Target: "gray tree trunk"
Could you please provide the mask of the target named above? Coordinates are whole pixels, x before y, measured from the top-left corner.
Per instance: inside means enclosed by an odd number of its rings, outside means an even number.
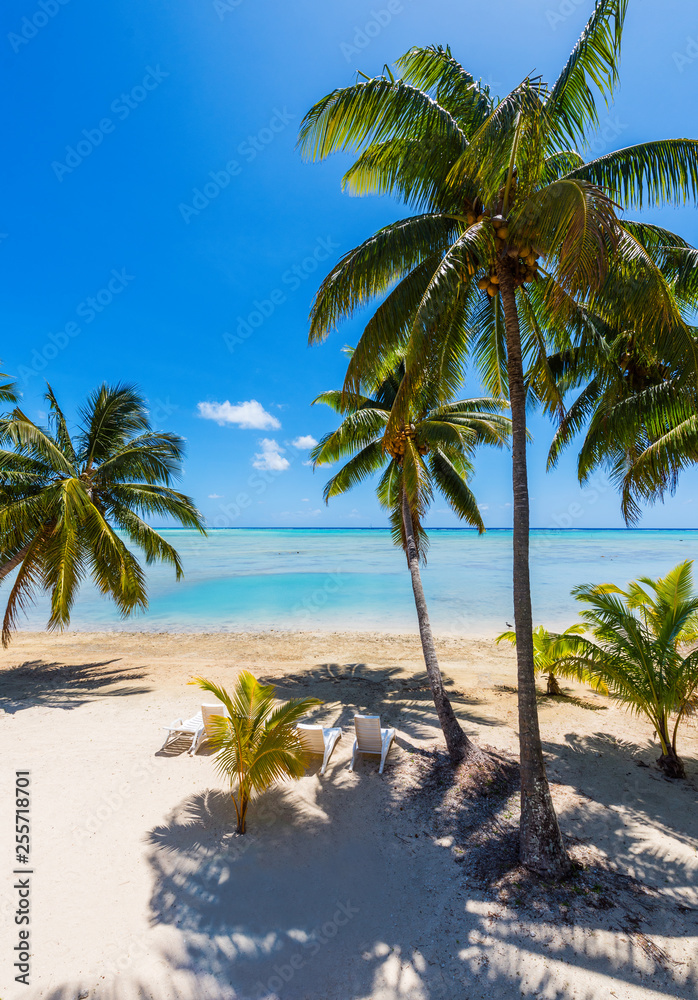
[[[571,865],[565,849],[551,797],[543,756],[536,699],[532,616],[529,569],[529,504],[526,450],[526,395],[512,259],[497,261],[497,272],[504,310],[509,388],[512,422],[513,540],[513,589],[518,677],[518,699],[521,789],[520,850],[521,862],[532,870],[547,876],[560,877],[569,872]]]
[[[472,754],[482,753],[479,749],[464,733],[456,717],[449,699],[444,689],[442,677],[437,657],[424,594],[419,566],[419,559],[410,507],[406,494],[403,488],[402,503],[402,516],[406,541],[406,553],[410,573],[426,670],[428,676],[437,713],[451,760],[456,764]]]

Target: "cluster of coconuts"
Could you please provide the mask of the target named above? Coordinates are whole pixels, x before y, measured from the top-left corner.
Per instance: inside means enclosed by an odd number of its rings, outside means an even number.
[[[469,226],[490,218],[495,234],[497,258],[502,258],[505,254],[515,261],[513,277],[515,287],[535,281],[539,276],[537,261],[541,255],[533,246],[524,243],[520,245],[513,243],[509,244],[509,229],[507,221],[502,214],[492,216],[486,211],[477,211],[475,206],[467,205],[466,218]],[[493,297],[498,293],[499,278],[493,266],[488,275],[478,282],[478,287]],[[475,268],[469,264],[465,269],[471,277],[475,272]],[[512,195],[515,189],[516,177],[512,181]],[[504,195],[502,190],[499,197]]]
[[[407,426],[402,425],[395,436],[390,440],[385,442],[385,447],[389,454],[399,461],[404,457],[406,451],[408,438],[414,440],[416,431],[413,423]],[[429,451],[428,447],[418,445],[417,449],[420,455],[424,455]]]

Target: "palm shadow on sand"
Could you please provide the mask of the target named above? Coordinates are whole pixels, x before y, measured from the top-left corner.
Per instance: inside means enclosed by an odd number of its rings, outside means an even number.
[[[77,708],[97,698],[108,697],[120,697],[147,693],[151,687],[126,683],[141,680],[146,676],[146,671],[121,668],[113,665],[120,662],[118,658],[108,660],[69,665],[54,661],[32,660],[1,671],[2,685],[0,696],[0,709],[11,715],[23,709],[39,706],[52,708],[69,709]]]

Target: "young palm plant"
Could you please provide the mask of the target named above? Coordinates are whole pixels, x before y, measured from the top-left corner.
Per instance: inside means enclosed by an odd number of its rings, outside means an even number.
[[[688,714],[698,709],[698,649],[687,650],[698,638],[698,596],[693,592],[692,561],[685,561],[657,580],[642,578],[632,582],[625,591],[613,584],[581,585],[572,592],[585,607],[581,614],[584,629],[594,637],[576,636],[569,639],[570,649],[556,668],[561,676],[574,676],[608,693],[635,713],[645,715],[653,725],[661,745],[659,764],[670,777],[685,778],[684,764],[677,752],[677,730]]]
[[[51,608],[48,629],[65,628],[80,585],[89,572],[99,592],[112,598],[123,615],[148,607],[145,574],[122,535],[143,550],[147,564],[160,560],[173,566],[178,580],[183,574],[177,551],[143,519],[150,515],[173,519],[181,525],[204,532],[202,518],[191,499],[169,485],[180,472],[184,441],[174,434],[152,431],[144,399],[132,385],[103,386],[93,392],[80,412],[80,427],[75,437],[70,434],[67,421],[50,387],[45,395],[49,412],[48,427],[40,427],[18,408],[0,420],[0,580],[19,569],[9,593],[2,628],[2,643],[7,647],[18,618],[40,589],[50,592]]]
[[[529,507],[526,452],[526,405],[534,368],[545,368],[547,355],[586,333],[590,311],[608,322],[627,322],[657,343],[661,356],[687,354],[695,372],[695,352],[675,289],[686,286],[687,302],[696,300],[694,257],[685,245],[668,245],[662,230],[619,217],[616,210],[683,202],[698,189],[698,141],[683,139],[643,143],[585,162],[578,150],[599,125],[596,94],[608,101],[617,82],[621,37],[628,0],[600,0],[556,82],[551,85],[530,77],[499,101],[443,48],[414,48],[398,60],[399,80],[390,71],[331,93],[309,110],[300,128],[302,153],[317,160],[339,151],[361,151],[343,179],[351,194],[394,194],[419,213],[386,226],[340,260],[320,286],[311,315],[310,342],[322,340],[342,321],[373,300],[383,299],[365,330],[350,364],[345,389],[355,389],[362,372],[376,369],[395,349],[407,354],[408,372],[393,410],[391,433],[400,422],[423,373],[441,368],[444,393],[457,393],[461,370],[452,357],[467,354],[478,363],[489,392],[511,398],[512,440],[514,605],[517,640],[521,782],[521,859],[529,868],[555,877],[570,870],[548,787],[537,717],[529,567]]]
[[[574,634],[578,634],[584,630],[584,626],[575,624],[560,634],[552,634],[541,625],[533,630],[534,662],[536,673],[545,674],[547,679],[546,692],[548,696],[562,696],[563,692],[558,684],[557,673],[558,665],[570,651],[571,647],[566,637]],[[516,645],[516,631],[506,631],[496,638],[497,645],[504,640],[509,641],[512,645]]]
[[[212,719],[212,742],[217,752],[216,762],[219,772],[230,780],[232,797],[238,819],[237,834],[245,834],[247,813],[252,797],[265,791],[278,781],[287,778],[301,778],[308,764],[308,752],[295,726],[312,707],[322,703],[316,698],[293,699],[283,703],[276,703],[274,685],[262,685],[249,671],[242,671],[237,678],[232,695],[216,684],[199,677],[190,682],[213,694],[228,710],[229,717],[217,716]]]
[[[468,485],[474,451],[480,444],[505,445],[510,433],[510,419],[501,413],[507,404],[495,399],[470,399],[442,404],[422,386],[419,402],[394,432],[390,426],[391,411],[405,375],[404,362],[399,362],[394,369],[364,392],[325,391],[315,400],[333,407],[344,419],[337,430],[326,435],[311,452],[315,464],[333,463],[351,456],[344,466],[328,482],[323,493],[327,502],[381,471],[377,489],[378,500],[389,513],[394,542],[403,548],[409,566],[424,659],[436,710],[450,756],[454,763],[479,752],[460,727],[443,685],[420,574],[420,557],[424,559],[428,539],[422,523],[435,489],[441,493],[458,516],[481,532],[485,530],[476,501]]]

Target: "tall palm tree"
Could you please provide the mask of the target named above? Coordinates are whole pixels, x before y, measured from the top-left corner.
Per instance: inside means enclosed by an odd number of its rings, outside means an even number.
[[[7,647],[19,616],[40,589],[50,592],[51,608],[48,629],[62,629],[70,622],[70,613],[80,584],[89,572],[100,593],[110,596],[124,616],[148,606],[144,571],[121,535],[144,551],[147,564],[160,560],[173,566],[178,580],[184,575],[177,551],[143,519],[150,515],[168,518],[204,533],[202,517],[190,498],[169,486],[180,471],[183,454],[183,439],[173,434],[152,431],[144,399],[133,385],[103,385],[91,394],[80,411],[80,426],[76,436],[71,436],[66,418],[49,386],[45,397],[49,411],[48,427],[39,427],[19,407],[0,421],[0,581],[19,568],[8,598],[2,629],[2,643]]]
[[[599,124],[596,95],[610,100],[616,81],[627,0],[600,0],[556,82],[550,86],[531,76],[498,101],[442,47],[413,48],[396,62],[402,78],[396,80],[391,71],[330,93],[309,111],[300,127],[302,153],[317,160],[337,151],[362,151],[343,179],[350,192],[396,195],[419,213],[386,226],[340,260],[320,286],[311,314],[310,340],[315,343],[369,301],[384,298],[366,327],[349,367],[346,389],[353,389],[362,370],[376,369],[396,348],[406,354],[409,369],[393,411],[396,425],[423,373],[442,366],[445,393],[457,391],[461,370],[450,358],[466,354],[476,359],[489,392],[510,397],[513,423],[512,443],[514,604],[517,642],[521,776],[521,859],[529,868],[555,877],[570,870],[547,783],[536,707],[529,564],[529,506],[526,452],[526,403],[534,369],[545,367],[546,356],[586,333],[590,310],[609,322],[624,316],[657,343],[661,355],[688,353],[695,371],[695,346],[689,336],[681,307],[697,298],[691,250],[668,244],[660,229],[619,217],[616,209],[682,202],[698,190],[698,141],[682,139],[643,143],[586,162],[577,150]]]
[[[574,676],[608,693],[636,713],[645,715],[652,723],[660,741],[662,753],[657,762],[670,777],[685,778],[685,767],[677,752],[677,737],[679,726],[691,712],[698,710],[698,649],[687,650],[698,641],[698,595],[693,591],[692,561],[685,561],[657,580],[644,578],[631,582],[626,591],[612,584],[578,586],[572,592],[585,608],[580,615],[585,629],[593,638],[578,636],[568,640],[569,651],[561,660],[557,670],[564,676]]]
[[[296,726],[312,707],[322,703],[319,699],[311,697],[276,703],[274,685],[262,685],[249,671],[242,671],[237,677],[232,694],[214,683],[198,676],[190,682],[213,694],[228,711],[228,716],[213,716],[211,741],[217,752],[216,763],[219,771],[229,779],[238,821],[237,834],[245,835],[248,808],[254,794],[260,794],[284,778],[301,778],[308,764],[308,752]]]
[[[377,493],[381,505],[389,512],[394,542],[404,548],[410,573],[424,658],[436,710],[450,757],[455,763],[479,752],[461,728],[445,690],[434,643],[420,572],[420,557],[424,559],[428,541],[423,522],[435,489],[440,491],[458,516],[481,532],[485,530],[474,495],[468,485],[474,450],[483,443],[501,447],[509,439],[510,419],[501,413],[507,404],[495,399],[467,399],[443,404],[423,386],[418,399],[394,432],[391,423],[392,410],[406,372],[402,360],[385,377],[361,387],[365,392],[328,391],[314,401],[327,404],[344,418],[338,429],[322,438],[311,454],[316,464],[334,463],[349,456],[347,463],[327,482],[324,493],[326,502],[380,472]]]
[[[533,630],[534,659],[536,673],[545,674],[547,679],[546,691],[549,696],[559,696],[563,694],[557,680],[559,664],[570,651],[571,647],[566,638],[571,635],[579,634],[583,629],[583,625],[573,625],[560,634],[552,634],[542,625]],[[516,645],[516,631],[507,631],[498,635],[495,641],[498,645],[501,641],[509,641],[512,645]]]

